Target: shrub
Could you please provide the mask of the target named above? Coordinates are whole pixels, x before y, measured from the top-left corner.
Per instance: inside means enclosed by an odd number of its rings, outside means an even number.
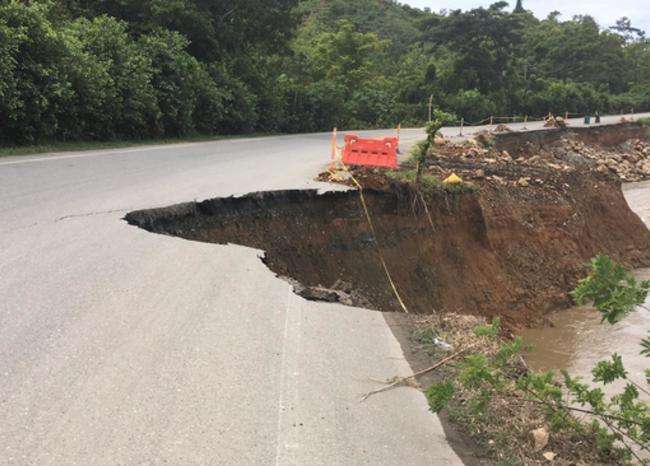
[[[47,17],[48,5],[39,3],[26,4],[15,2],[3,2],[0,6],[0,32],[2,39],[0,47],[1,59],[0,82],[3,89],[3,96],[0,102],[0,140],[15,142],[29,142],[42,138],[54,137],[60,130],[60,117],[68,111],[75,96],[70,79],[71,70],[66,65],[74,62],[66,37],[55,29]]]
[[[165,30],[159,30],[140,38],[140,46],[144,54],[151,60],[153,71],[152,80],[161,114],[160,125],[160,133],[170,136],[178,136],[190,134],[198,130],[215,130],[213,122],[222,120],[224,109],[223,102],[225,95],[219,92],[206,69],[199,61],[187,52],[188,40],[178,33]]]
[[[495,114],[496,107],[492,101],[486,96],[481,94],[477,89],[460,91],[449,99],[448,106],[454,113],[464,118],[466,122],[477,122]]]

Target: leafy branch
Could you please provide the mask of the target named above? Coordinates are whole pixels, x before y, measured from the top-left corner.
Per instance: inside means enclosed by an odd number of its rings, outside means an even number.
[[[562,369],[559,382],[553,372],[535,373],[526,369],[522,375],[515,365],[520,356],[522,341],[518,337],[511,341],[501,342],[493,354],[467,354],[459,366],[457,380],[446,380],[428,387],[427,395],[431,409],[437,413],[445,408],[454,397],[457,389],[462,389],[469,414],[479,418],[486,415],[490,402],[496,397],[516,398],[525,402],[543,406],[545,419],[552,430],[570,429],[579,433],[591,432],[595,434],[597,448],[603,458],[615,456],[625,459],[634,458],[642,462],[635,449],[647,450],[650,443],[650,406],[639,398],[641,391],[647,393],[646,389],[629,378],[621,356],[615,353],[607,360],[599,361],[591,370],[592,382],[599,385],[592,387]],[[650,286],[648,281],[637,281],[627,270],[603,254],[592,259],[590,274],[580,282],[572,294],[578,304],[592,303],[602,316],[602,321],[614,325],[646,300]],[[500,330],[500,322],[496,318],[491,325],[476,327],[476,336],[497,340]],[[609,385],[617,381],[625,381],[625,387],[608,398],[602,387]],[[650,358],[650,337],[641,342],[641,354]],[[590,422],[577,418],[570,413],[580,413],[590,416]],[[650,371],[646,370],[646,382],[650,383]]]

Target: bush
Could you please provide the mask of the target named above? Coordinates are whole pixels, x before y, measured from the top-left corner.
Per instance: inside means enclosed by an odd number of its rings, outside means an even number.
[[[438,130],[443,127],[448,126],[455,126],[459,124],[459,119],[455,114],[449,113],[442,110],[436,108],[432,110],[432,116],[431,114],[432,121],[436,121],[439,126]]]
[[[541,88],[535,92],[524,97],[524,106],[526,111],[529,115],[540,116],[544,115],[550,112],[557,115],[562,115],[566,112],[573,113],[592,113],[596,111],[604,112],[610,107],[609,102],[606,96],[598,91],[591,84],[556,81],[540,82]]]
[[[87,55],[89,59],[70,65],[78,69],[78,75],[87,76],[87,80],[79,79],[72,85],[77,95],[74,114],[79,130],[75,137],[80,138],[142,137],[155,135],[160,113],[152,80],[154,72],[150,58],[146,56],[128,34],[126,23],[107,16],[99,16],[91,20],[80,18],[71,23],[66,31],[80,50],[75,56],[80,57]]]
[[[491,115],[495,115],[496,107],[492,101],[486,96],[481,94],[477,89],[460,91],[449,99],[448,108],[456,114],[464,118],[466,122],[477,122],[487,118]]]
[[[26,4],[15,2],[8,2],[0,5],[0,33],[2,37],[0,67],[0,84],[3,88],[3,96],[0,102],[0,140],[8,142],[29,142],[42,138],[54,137],[60,130],[60,116],[67,112],[75,96],[70,79],[71,70],[65,65],[74,62],[66,37],[55,29],[47,18],[48,6],[40,3]]]
[[[188,40],[178,33],[165,30],[160,30],[140,38],[141,49],[151,61],[153,70],[153,85],[161,112],[160,133],[170,136],[181,136],[191,134],[199,130],[216,130],[214,123],[222,120],[224,112],[224,95],[219,91],[204,66],[187,52]]]
[[[256,106],[257,106],[257,99],[244,81],[225,65],[221,63],[213,63],[208,68],[209,73],[218,88],[223,95],[223,114],[219,124],[221,131],[227,133],[240,133],[249,131],[253,131],[257,123],[258,117]]]
[[[615,353],[608,359],[600,361],[592,368],[592,381],[599,386],[592,387],[577,377],[571,377],[566,370],[561,370],[561,379],[557,381],[553,372],[535,373],[519,365],[522,340],[518,337],[511,341],[499,340],[500,322],[496,320],[490,325],[475,328],[475,335],[489,342],[481,352],[465,355],[457,367],[454,379],[430,387],[427,396],[432,410],[437,413],[455,401],[454,408],[469,425],[476,425],[479,431],[488,432],[496,427],[490,424],[492,415],[506,400],[519,410],[528,404],[533,407],[539,408],[551,430],[572,436],[577,435],[590,442],[594,442],[601,460],[617,459],[619,464],[633,457],[640,460],[631,445],[638,449],[648,445],[650,438],[650,406],[640,398],[639,390],[647,391],[625,369],[621,356]],[[578,305],[592,302],[607,323],[614,324],[631,312],[636,306],[643,305],[650,290],[650,281],[637,282],[629,272],[606,256],[598,256],[591,261],[591,274],[581,281],[572,293]],[[617,381],[625,386],[609,398],[602,387]],[[643,339],[641,354],[650,357],[650,337]],[[574,416],[590,413],[590,420]],[[646,370],[646,382],[650,383],[650,370]],[[524,411],[520,411],[521,419],[525,419]],[[508,415],[519,413],[511,410]]]
[[[635,86],[626,93],[612,96],[610,100],[610,106],[612,111],[617,112],[622,110],[627,113],[630,109],[643,112],[650,111],[650,84],[640,85]]]

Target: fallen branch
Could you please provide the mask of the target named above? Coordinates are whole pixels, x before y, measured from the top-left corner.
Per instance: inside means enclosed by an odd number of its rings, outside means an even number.
[[[473,348],[476,344],[467,347],[443,359],[432,366],[408,376],[399,378],[393,382],[383,387],[369,392],[362,396],[360,402],[364,401],[371,396],[375,394],[387,391],[400,385],[411,379],[418,377],[434,370],[442,366],[463,354]]]

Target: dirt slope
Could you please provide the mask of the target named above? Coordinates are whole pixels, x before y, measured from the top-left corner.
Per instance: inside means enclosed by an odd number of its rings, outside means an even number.
[[[597,253],[607,253],[633,267],[650,265],[650,233],[627,205],[616,181],[572,174],[559,174],[554,182],[534,189],[486,185],[475,191],[454,193],[434,189],[421,197],[408,184],[393,182],[382,175],[370,173],[365,178],[358,174],[367,187],[365,194],[378,237],[374,239],[362,211],[357,191],[333,192],[319,195],[314,191],[289,191],[257,193],[239,198],[223,198],[131,213],[125,218],[128,222],[151,231],[204,242],[241,244],[266,251],[264,262],[278,275],[292,277],[306,286],[332,288],[337,281],[344,281],[378,310],[395,311],[401,310],[383,272],[377,251],[378,244],[395,282],[411,312],[428,313],[436,310],[503,315],[511,325],[527,323],[548,311],[569,304],[568,293],[584,270],[584,263]]]

